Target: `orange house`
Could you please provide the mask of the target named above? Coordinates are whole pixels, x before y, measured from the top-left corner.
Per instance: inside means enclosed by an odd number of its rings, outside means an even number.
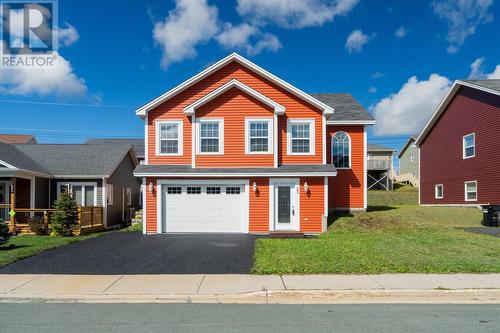
[[[143,179],[144,233],[206,232],[221,233],[255,233],[286,232],[319,233],[326,230],[328,214],[335,210],[362,210],[366,208],[366,126],[375,124],[373,118],[348,94],[307,94],[237,54],[233,53],[186,81],[140,108],[135,113],[145,121],[145,163],[136,167],[134,175]]]

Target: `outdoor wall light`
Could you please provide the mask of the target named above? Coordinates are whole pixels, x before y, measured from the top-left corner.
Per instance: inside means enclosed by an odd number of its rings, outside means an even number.
[[[256,193],[258,188],[257,189],[257,185],[256,182],[253,182],[253,192]]]
[[[304,192],[307,193],[309,192],[309,187],[307,182],[305,182],[304,185]]]
[[[152,182],[150,182],[148,186],[148,189],[150,193],[152,193],[154,188],[154,186]]]

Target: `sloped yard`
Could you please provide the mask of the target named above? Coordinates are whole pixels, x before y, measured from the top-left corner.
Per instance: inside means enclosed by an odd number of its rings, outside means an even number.
[[[415,189],[403,188],[393,192],[369,192],[369,211],[365,212],[333,217],[328,232],[315,239],[258,239],[256,245],[254,267],[254,272],[258,274],[309,273],[341,273],[345,274],[376,273],[403,273],[496,272],[500,272],[500,238],[467,232],[461,229],[465,227],[479,227],[482,216],[480,210],[471,208],[418,207],[417,202],[417,193]]]

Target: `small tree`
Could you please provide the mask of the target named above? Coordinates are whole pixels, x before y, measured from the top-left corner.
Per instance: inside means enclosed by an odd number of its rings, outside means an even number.
[[[77,212],[78,206],[75,200],[74,201],[68,193],[63,193],[58,200],[54,201],[54,207],[56,210],[51,217],[51,221],[52,227],[56,234],[63,236],[72,236],[74,227],[77,225]]]
[[[2,220],[0,218],[0,245],[6,244],[9,240],[11,236],[8,225]]]

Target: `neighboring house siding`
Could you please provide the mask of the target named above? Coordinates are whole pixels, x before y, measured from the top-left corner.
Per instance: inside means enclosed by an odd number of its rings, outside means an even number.
[[[312,232],[310,233],[322,232],[322,218],[324,215],[324,208],[325,204],[324,197],[324,177],[304,177],[300,179],[300,230],[303,232]],[[305,181],[306,183],[307,181],[309,189],[308,193],[305,193],[304,188]]]
[[[108,178],[107,183],[113,185],[113,205],[107,205],[108,216],[107,225],[109,226],[121,224],[123,222],[122,217],[122,209],[123,199],[125,199],[125,209],[132,208],[138,209],[139,205],[140,179],[132,177],[135,166],[129,153],[127,155],[121,162],[115,170],[113,174]],[[132,205],[126,205],[126,199],[122,195],[122,189],[131,187],[132,195]]]
[[[461,87],[440,118],[420,146],[420,161],[421,165],[420,194],[421,204],[478,204],[485,203],[500,204],[500,167],[498,163],[500,159],[500,139],[498,127],[500,120],[500,97],[467,87]],[[462,142],[463,136],[475,132],[475,157],[463,160]],[[478,197],[476,202],[465,201],[464,182],[477,180]],[[444,194],[443,199],[435,199],[434,190],[436,184],[444,184]]]
[[[35,177],[35,208],[46,208],[50,207],[49,196],[50,180],[46,178]]]
[[[329,125],[327,128],[327,163],[331,163],[332,159],[331,143],[333,135],[337,132],[342,131],[348,133],[351,139],[351,169],[337,169],[337,177],[329,177],[329,209],[364,209],[364,162],[365,158],[364,153],[364,126],[333,126]]]
[[[280,153],[279,162],[283,164],[313,164],[322,163],[322,111],[248,69],[236,62],[232,62],[154,109],[148,112],[148,164],[191,164],[192,144],[191,138],[192,136],[191,117],[186,116],[183,111],[184,108],[232,79],[236,79],[286,108],[286,116],[278,116],[279,122],[279,149]],[[286,132],[287,118],[303,118],[315,120],[315,156],[286,156]],[[162,119],[183,120],[183,156],[156,156],[156,129],[155,122]],[[227,98],[227,103],[234,105],[243,100],[251,98],[236,93],[232,89],[215,100],[220,102]],[[248,112],[244,115],[250,117],[261,114],[265,106],[262,105]],[[262,160],[249,157],[246,166],[261,166]],[[226,138],[225,150],[231,147]],[[233,130],[224,124],[225,132]],[[241,119],[240,128],[245,125]],[[235,108],[234,113],[242,112]],[[240,137],[245,137],[243,131]],[[218,102],[212,102],[213,106]],[[233,99],[229,98],[233,94]],[[251,104],[255,104],[254,99]]]
[[[399,167],[400,169],[399,174],[403,175],[409,173],[414,174],[417,179],[419,179],[419,153],[417,148],[412,145],[410,145],[405,151],[401,157],[399,161]],[[411,156],[413,156],[413,163],[411,160]]]
[[[78,183],[82,182],[83,183],[89,182],[93,183],[97,183],[97,203],[98,207],[103,205],[102,198],[102,179],[59,179],[55,178],[57,179],[51,179],[50,184],[50,202],[52,207],[55,200],[57,200],[57,183],[59,182]]]

